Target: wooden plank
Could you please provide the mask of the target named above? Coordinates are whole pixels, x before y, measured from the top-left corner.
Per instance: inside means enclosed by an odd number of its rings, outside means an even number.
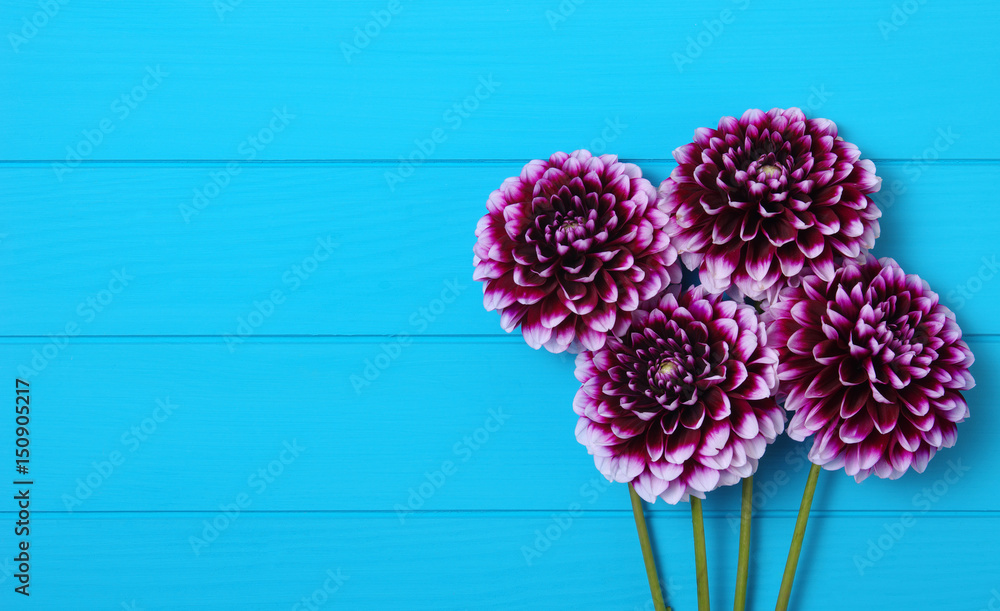
[[[993,39],[1000,9],[995,2],[920,3],[908,14],[893,0],[826,6],[821,16],[775,3],[732,0],[679,4],[648,2],[638,4],[490,2],[456,10],[453,4],[361,1],[318,3],[300,0],[274,5],[240,2],[188,2],[159,7],[153,19],[144,6],[82,0],[64,4],[35,31],[23,25],[41,11],[36,0],[8,1],[0,25],[9,42],[0,48],[0,79],[9,84],[0,95],[0,159],[46,159],[69,166],[79,159],[325,159],[419,159],[422,142],[431,159],[519,159],[565,148],[604,147],[629,157],[663,159],[692,136],[694,129],[750,107],[800,106],[841,123],[844,134],[871,157],[911,159],[928,151],[945,158],[995,158],[1000,129],[994,118],[997,85],[989,76],[1000,67]],[[938,129],[960,136],[950,145],[939,139]],[[275,109],[290,116],[272,124]]]
[[[997,234],[1000,216],[997,96],[999,4],[881,0],[813,9],[759,0],[711,0],[705,3],[484,2],[462,5],[401,0],[259,3],[225,0],[147,5],[89,0],[8,0],[0,17],[0,117],[0,372],[7,383],[27,371],[32,385],[31,606],[60,609],[651,609],[625,488],[604,483],[574,435],[572,359],[530,350],[482,310],[480,288],[470,280],[473,229],[489,192],[531,158],[584,147],[638,161],[656,183],[672,170],[671,150],[690,140],[694,129],[750,107],[801,106],[812,116],[829,116],[878,168],[886,183],[878,198],[885,212],[878,251],[927,279],[957,313],[977,356],[971,420],[960,427],[959,445],[937,456],[925,474],[858,485],[841,473],[822,474],[791,608],[819,611],[875,608],[995,609],[1000,605],[1000,516],[995,474],[1000,333]],[[805,474],[802,447],[783,437],[764,457],[756,485],[750,608],[767,609],[774,599]],[[678,611],[695,607],[689,509],[657,503],[648,513],[669,600]],[[706,500],[713,604],[728,607],[735,575],[737,488],[731,486]],[[13,502],[0,505],[0,608],[24,605],[17,594]],[[11,448],[14,430],[0,426],[0,447]]]
[[[644,610],[652,609],[631,515],[572,516],[568,507],[558,514],[467,514],[425,517],[400,526],[393,518],[367,515],[240,513],[227,522],[224,514],[111,514],[80,516],[32,515],[30,604],[47,609],[291,609],[313,595],[318,608],[431,610],[522,609]],[[920,518],[904,526],[900,515],[842,516],[811,519],[791,607],[822,611],[870,608],[871,601],[891,597],[895,608],[983,609],[997,599],[998,556],[990,552],[1000,543],[1000,518],[989,516]],[[650,518],[667,597],[676,610],[696,607],[690,520],[685,510]],[[750,606],[760,609],[774,603],[794,518],[756,520],[750,582]],[[732,599],[737,537],[721,519],[706,519],[711,591],[715,608],[726,608]],[[1,597],[6,608],[22,602],[13,591],[12,560],[6,560]],[[190,538],[214,539],[195,555]],[[206,532],[206,523],[218,520],[220,530]],[[2,540],[7,549],[14,543],[5,528]],[[885,534],[898,523],[898,538]]]
[[[34,350],[44,359],[45,345],[8,340],[0,345],[0,379],[14,380],[17,364],[44,365],[32,378],[32,472],[37,478],[34,507],[48,511],[159,510],[209,510],[247,493],[260,510],[379,510],[405,518],[418,511],[461,510],[554,510],[578,501],[593,509],[629,509],[624,486],[607,487],[573,432],[577,419],[570,405],[577,389],[572,360],[532,350],[519,342],[426,339],[402,345],[376,341],[261,341],[245,343],[232,354],[217,338],[149,341],[72,340],[45,362],[31,363]],[[959,427],[958,445],[937,455],[924,474],[911,473],[897,482],[872,478],[860,485],[842,473],[823,473],[817,498],[820,509],[916,511],[996,509],[999,498],[992,466],[1000,457],[992,432],[1000,425],[995,405],[1000,344],[995,337],[972,341],[978,387],[968,394],[972,418]],[[759,511],[796,510],[808,468],[803,447],[784,437],[765,456],[757,482]],[[718,512],[737,512],[739,491],[733,486],[712,495],[705,506]],[[0,447],[13,447],[13,426],[0,429]]]
[[[473,232],[491,190],[520,170],[521,164],[440,164],[422,168],[392,194],[384,182],[386,166],[377,164],[246,165],[218,192],[208,189],[225,165],[114,165],[78,171],[61,183],[43,166],[0,166],[4,214],[0,229],[0,335],[39,335],[63,333],[67,324],[76,324],[81,335],[285,335],[502,334],[498,315],[483,311],[481,287],[471,280]],[[999,264],[995,236],[1000,223],[1000,195],[981,186],[1000,182],[1000,163],[948,164],[879,163],[887,190],[879,198],[886,209],[876,253],[896,257],[909,272],[922,274],[954,309],[967,333],[1000,333],[992,304],[1000,300]],[[670,173],[671,164],[649,163],[643,169],[657,183]],[[194,192],[216,194],[198,210]],[[124,287],[115,273],[135,277]]]

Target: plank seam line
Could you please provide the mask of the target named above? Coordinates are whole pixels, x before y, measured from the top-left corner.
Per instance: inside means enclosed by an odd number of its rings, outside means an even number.
[[[330,159],[324,158],[278,159],[257,159],[253,160],[221,158],[215,159],[133,159],[81,160],[77,166],[110,166],[127,164],[148,165],[210,165],[234,163],[242,165],[348,165],[352,164],[369,165],[399,165],[399,159],[377,158]],[[939,159],[930,161],[920,158],[888,158],[871,158],[874,163],[919,163],[927,165],[942,164],[1000,164],[1000,158],[961,158]],[[453,158],[451,159],[428,159],[421,162],[422,165],[471,164],[495,165],[524,164],[528,159],[513,159]],[[0,165],[50,165],[56,163],[65,163],[65,159],[1,159]],[[621,161],[633,163],[677,163],[673,158],[634,158],[622,157]]]
[[[814,509],[809,517],[833,517],[856,516],[884,517],[909,513],[922,516],[935,516],[943,518],[958,517],[981,517],[985,518],[1000,517],[1000,510],[991,509],[939,510],[922,511],[911,509],[898,509],[860,510],[855,509],[831,510]],[[54,510],[34,510],[33,514],[63,516],[84,515],[195,515],[219,513],[218,509],[192,509],[188,510],[96,510],[76,511]],[[497,514],[514,516],[521,515],[550,515],[554,512],[567,512],[566,506],[546,509],[477,509],[415,510],[407,512],[407,516],[423,516],[467,514],[471,516],[478,515]],[[287,509],[283,510],[244,510],[242,514],[276,515],[291,514],[395,516],[398,512],[392,509],[378,510],[342,509],[318,509],[310,510]],[[580,513],[592,515],[610,514],[631,517],[632,509],[592,509],[580,508]],[[796,517],[797,509],[778,510],[756,510],[753,517]],[[690,515],[686,509],[647,509],[648,514],[666,516],[676,515],[689,520]],[[705,510],[706,517],[729,518],[736,509],[735,505],[731,510]],[[0,515],[16,515],[16,512],[4,510]]]
[[[245,343],[267,343],[296,342],[365,343],[390,340],[399,334],[273,334],[267,335],[261,334],[244,338]],[[226,335],[203,334],[130,335],[77,335],[72,338],[72,342],[94,343],[109,342],[107,343],[130,342],[169,343],[173,341],[184,343],[194,340],[208,340],[201,343],[217,343],[225,340]],[[501,335],[497,334],[425,334],[409,338],[416,343],[459,342],[506,343],[519,344],[523,342],[520,334]],[[50,335],[0,335],[0,344],[10,344],[51,341]],[[1000,339],[1000,333],[965,333],[962,338],[968,340],[993,341]]]

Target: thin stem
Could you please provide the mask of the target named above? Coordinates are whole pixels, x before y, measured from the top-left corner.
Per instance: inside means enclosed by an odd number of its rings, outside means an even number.
[[[637,530],[655,611],[671,611],[665,607],[659,582],[656,565],[644,516],[640,498],[631,483],[628,486]]]
[[[709,611],[710,607],[707,563],[703,516],[702,512],[701,499],[692,495],[690,499],[693,529],[697,584],[698,611]]]
[[[813,464],[810,470],[803,495],[783,576],[775,611],[786,611],[788,606],[798,561],[802,546],[811,505],[821,467],[819,465]]]
[[[739,552],[734,611],[744,611],[746,604],[748,576],[750,549],[753,476],[751,475],[743,480],[742,485],[741,513],[739,547]]]

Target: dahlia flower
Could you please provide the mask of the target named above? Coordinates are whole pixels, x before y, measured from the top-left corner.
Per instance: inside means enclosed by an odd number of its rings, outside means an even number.
[[[858,147],[838,137],[836,124],[826,119],[807,119],[799,108],[773,109],[766,113],[756,109],[747,110],[740,119],[723,116],[716,129],[697,128],[694,141],[673,151],[678,165],[658,190],[672,218],[666,229],[686,266],[699,270],[702,284],[712,293],[730,291],[733,296],[772,300],[783,286],[797,284],[797,278],[804,269],[830,281],[839,258],[857,258],[868,251],[878,236],[880,211],[868,195],[878,191],[881,183],[870,160],[860,158]]]
[[[765,449],[783,430],[785,417],[774,396],[777,384],[777,353],[766,345],[765,327],[751,306],[724,299],[696,287],[676,296],[673,290],[633,313],[631,329],[620,337],[609,337],[603,350],[582,352],[576,359],[576,375],[582,386],[575,397],[574,408],[579,417],[575,436],[595,457],[596,466],[609,480],[632,483],[639,496],[651,503],[657,496],[672,504],[736,482],[753,474]]]
[[[601,349],[609,331],[622,332],[640,301],[652,298],[669,284],[681,280],[677,254],[663,230],[668,216],[658,207],[656,190],[634,164],[620,163],[614,155],[593,156],[583,149],[569,154],[558,152],[546,160],[529,161],[519,176],[506,179],[489,197],[487,214],[478,221],[474,251],[475,279],[483,281],[485,309],[500,311],[502,328],[511,333],[519,324],[526,342],[534,348],[544,347],[553,352]]]
[[[975,386],[968,369],[974,359],[951,312],[918,276],[905,274],[893,259],[868,257],[864,263],[848,262],[828,280],[814,274],[802,277],[801,286],[785,288],[766,314],[769,344],[779,352],[778,376],[787,409],[794,412],[788,427],[789,436],[799,441],[817,435],[808,458],[829,471],[843,468],[859,482],[873,473],[882,478],[897,479],[911,467],[921,473],[938,449],[954,445],[957,424],[970,415],[961,392]]]

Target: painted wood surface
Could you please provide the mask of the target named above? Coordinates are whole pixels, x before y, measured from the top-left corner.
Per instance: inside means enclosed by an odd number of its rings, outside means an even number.
[[[244,491],[257,489],[273,477],[279,493],[255,500],[256,509],[388,511],[435,510],[554,510],[586,495],[599,476],[588,453],[573,437],[576,420],[570,405],[577,389],[572,360],[534,351],[518,342],[422,338],[403,344],[388,340],[251,340],[232,353],[218,339],[165,339],[159,340],[72,340],[33,378],[34,432],[40,446],[34,464],[45,477],[34,489],[36,508],[47,511],[162,510],[208,510]],[[959,427],[959,446],[942,452],[925,472],[894,481],[870,480],[859,486],[841,472],[824,474],[823,484],[834,489],[832,509],[861,510],[996,511],[995,463],[1000,457],[993,433],[1000,423],[990,397],[1000,390],[990,373],[1000,365],[1000,342],[992,338],[972,340],[979,386],[970,396],[971,419]],[[805,447],[784,437],[765,456],[758,483],[758,510],[797,510],[808,467]],[[33,353],[43,354],[45,344],[0,344],[3,363],[30,363]],[[739,511],[736,487],[715,493],[705,504],[721,511]],[[595,498],[592,509],[629,509],[627,494]],[[4,443],[13,447],[13,430],[3,430]],[[2,372],[13,379],[13,367]]]
[[[631,611],[652,609],[631,513],[577,515],[570,505],[553,512],[425,514],[401,524],[393,515],[317,513],[212,513],[43,516],[38,519],[36,576],[39,595],[32,603],[44,609],[295,609],[303,598],[313,598],[319,609],[371,609],[398,608],[425,611],[480,609],[584,609],[590,611]],[[826,611],[873,608],[873,599],[890,608],[982,609],[997,599],[997,572],[986,562],[928,561],[927,550],[992,548],[1000,545],[998,521],[977,516],[923,517],[889,512],[864,515],[817,516],[811,521],[800,569],[808,574],[792,597],[794,608]],[[679,508],[668,515],[658,514],[648,522],[656,539],[665,595],[676,610],[696,608],[689,513]],[[783,564],[794,516],[757,520],[749,595],[752,608],[766,609],[773,605],[781,575],[772,569]],[[728,608],[735,580],[736,536],[724,518],[706,518],[711,592],[717,608]]]
[[[111,129],[84,159],[242,159],[241,145],[249,145],[259,159],[405,159],[438,128],[446,135],[430,159],[520,159],[587,145],[617,120],[621,133],[607,132],[608,148],[628,157],[663,159],[692,136],[694,128],[747,108],[797,105],[836,118],[852,141],[873,158],[909,158],[932,146],[939,127],[962,136],[942,158],[993,158],[1000,128],[994,119],[998,59],[993,36],[1000,9],[993,1],[919,2],[904,13],[900,2],[851,0],[832,7],[790,8],[777,0],[718,0],[695,3],[657,3],[489,1],[471,7],[450,1],[358,0],[323,3],[297,0],[276,7],[250,2],[191,0],[151,8],[121,1],[70,1],[26,42],[5,48],[1,76],[9,84],[0,106],[5,118],[0,147],[2,158],[60,160],[106,118]],[[17,33],[39,8],[36,0],[8,1],[0,31]],[[295,117],[261,151],[248,142],[286,108]]]
[[[471,281],[475,222],[485,213],[485,200],[505,177],[519,173],[523,163],[436,164],[421,168],[393,194],[385,185],[385,164],[244,165],[218,192],[209,188],[226,164],[114,164],[82,170],[59,183],[49,169],[36,165],[0,168],[0,178],[11,206],[3,221],[0,264],[6,297],[0,305],[0,330],[3,334],[40,336],[64,331],[67,323],[78,323],[80,335],[235,335],[253,311],[272,311],[250,329],[253,335],[503,335],[497,314],[483,312],[481,286]],[[1000,182],[1000,165],[980,162],[922,166],[913,162],[880,162],[878,168],[887,188],[877,198],[885,209],[875,254],[895,257],[906,270],[926,278],[956,313],[966,333],[1000,334],[995,304],[1000,300],[1000,193],[987,186]],[[642,163],[645,173],[658,185],[673,166],[663,163]],[[109,287],[120,291],[92,306]],[[976,218],[955,212],[974,205]]]
[[[0,17],[0,290],[0,384],[30,378],[33,404],[32,598],[14,595],[14,503],[0,502],[0,607],[46,609],[652,609],[624,486],[606,484],[573,436],[573,358],[532,351],[482,309],[481,288],[471,281],[473,230],[489,193],[530,159],[582,147],[636,161],[655,184],[670,174],[672,149],[689,141],[694,129],[750,107],[800,106],[811,116],[830,117],[878,168],[884,217],[877,251],[927,279],[958,316],[977,358],[970,420],[959,427],[959,444],[935,457],[926,473],[858,485],[841,473],[822,473],[792,607],[805,610],[934,608],[977,611],[1000,607],[1000,496],[996,474],[1000,353],[1000,246],[998,89],[1000,4],[981,1],[890,0],[797,6],[760,0],[628,4],[582,0],[461,3],[378,0],[267,3],[227,0],[151,4],[88,0],[9,0]],[[803,446],[782,437],[765,457],[757,479],[750,609],[768,609],[773,603],[806,471]],[[688,507],[648,506],[668,598],[676,611],[696,605]],[[706,501],[713,605],[728,609],[735,576],[737,489],[725,489]],[[0,426],[0,455],[14,445],[13,426]]]

